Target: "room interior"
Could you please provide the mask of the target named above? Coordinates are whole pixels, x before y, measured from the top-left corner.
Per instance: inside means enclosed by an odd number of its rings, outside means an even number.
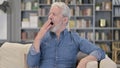
[[[16,68],[16,67],[28,68],[28,66],[26,63],[26,56],[28,52],[29,48],[32,44],[35,37],[40,28],[44,23],[47,19],[48,10],[50,9],[51,4],[57,1],[61,1],[66,3],[70,7],[71,15],[71,16],[68,27],[69,27],[69,30],[77,32],[80,36],[87,39],[91,42],[100,47],[106,52],[106,58],[100,61],[101,62],[94,61],[87,64],[87,68],[120,68],[120,12],[120,1],[118,0],[0,0],[0,29],[0,68]],[[80,57],[78,53],[78,59],[80,59],[84,57],[86,55],[80,53],[81,56]],[[6,65],[7,63],[7,67]]]

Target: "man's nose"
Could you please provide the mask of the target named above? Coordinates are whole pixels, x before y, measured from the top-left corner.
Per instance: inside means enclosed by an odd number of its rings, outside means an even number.
[[[49,17],[50,20],[52,20],[53,16],[53,14],[50,14]]]

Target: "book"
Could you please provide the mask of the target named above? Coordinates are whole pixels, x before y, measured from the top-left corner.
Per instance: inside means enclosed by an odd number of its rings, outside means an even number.
[[[25,5],[25,10],[31,10],[32,4],[31,2],[26,2]]]
[[[86,8],[82,10],[82,16],[91,16],[92,14],[92,9],[90,8]]]
[[[69,28],[74,28],[75,26],[75,21],[74,20],[70,20],[69,23]]]
[[[77,16],[81,15],[79,14],[80,10],[79,12],[79,6],[76,6],[75,15]]]
[[[100,47],[107,53],[111,52],[110,47],[110,46],[105,43],[101,43],[103,44],[100,44]]]
[[[34,33],[34,31],[28,31],[27,34],[27,40],[33,40],[35,36]]]
[[[30,27],[30,23],[28,18],[23,18],[22,23],[22,28],[29,28]]]
[[[86,20],[85,19],[81,19],[82,24],[82,28],[85,28],[86,26]]]
[[[47,0],[47,3],[48,5],[52,3],[52,0]]]
[[[99,32],[96,32],[95,35],[95,40],[99,40],[100,39],[100,35]]]
[[[77,25],[76,26],[77,28],[81,28],[82,26],[82,22],[79,21],[81,20],[76,20]]]
[[[113,4],[116,5],[120,5],[120,0],[113,0]]]
[[[115,10],[114,15],[116,16],[120,16],[120,12],[119,14],[120,11],[120,8],[119,7],[115,7]]]
[[[117,29],[115,32],[115,40],[119,40],[119,31]]]
[[[105,5],[105,10],[111,10],[112,8],[112,2],[106,2]]]
[[[93,32],[87,32],[87,39],[91,41],[94,39]]]
[[[71,0],[70,3],[71,5],[75,5],[76,4],[75,0]]]
[[[38,17],[36,13],[30,13],[30,18],[29,16],[30,24],[30,28],[37,28],[38,26]]]
[[[32,5],[32,10],[38,10],[38,3],[37,2],[33,2]]]
[[[74,9],[72,8],[70,8],[71,16],[74,16]]]
[[[41,6],[38,10],[38,16],[42,16],[42,9]]]
[[[116,27],[119,28],[120,28],[120,20],[118,20],[120,19],[116,20]]]
[[[104,31],[103,33],[102,31],[101,36],[101,40],[107,40],[107,36]]]
[[[38,23],[38,28],[42,27],[43,23],[43,22],[39,20]]]
[[[83,38],[87,38],[85,36],[85,32],[82,32],[78,34]]]
[[[106,27],[106,19],[100,19],[99,24],[100,27]]]
[[[82,0],[76,0],[76,4],[79,4],[77,5],[82,4]]]
[[[91,20],[86,20],[86,27],[91,27]]]
[[[21,37],[22,41],[26,41],[27,39],[27,32],[23,31],[21,33]]]
[[[82,28],[91,27],[91,20],[81,19],[80,20],[76,20],[77,24],[76,27],[78,28]]]
[[[41,16],[45,16],[47,14],[44,12],[48,11],[44,8],[41,8],[41,6],[38,10],[38,15]]]

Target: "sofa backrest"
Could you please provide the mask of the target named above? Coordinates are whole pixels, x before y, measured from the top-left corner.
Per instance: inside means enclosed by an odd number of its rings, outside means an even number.
[[[29,46],[30,48],[31,44],[26,44],[12,43],[6,42],[1,46],[0,51],[0,68],[26,68],[26,54],[27,54],[29,50]]]

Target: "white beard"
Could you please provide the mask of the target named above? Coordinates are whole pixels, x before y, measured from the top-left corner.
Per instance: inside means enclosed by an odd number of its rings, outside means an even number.
[[[61,28],[62,24],[63,23],[59,23],[59,24],[51,28],[50,31],[55,33],[57,31]]]

